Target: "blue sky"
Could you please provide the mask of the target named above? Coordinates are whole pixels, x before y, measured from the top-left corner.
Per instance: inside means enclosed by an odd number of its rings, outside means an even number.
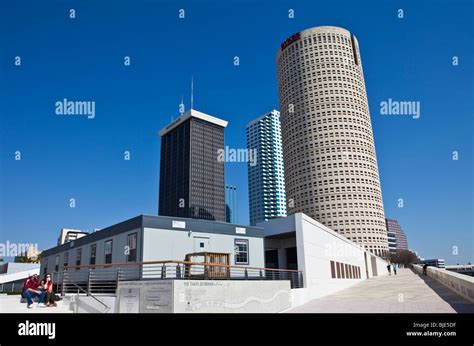
[[[473,6],[471,1],[384,1],[376,2],[322,1],[8,1],[0,2],[0,112],[1,117],[0,204],[0,241],[38,243],[41,249],[53,246],[62,227],[90,230],[102,228],[140,214],[157,214],[160,142],[157,132],[177,116],[182,94],[189,108],[190,78],[194,75],[194,108],[229,121],[225,143],[234,148],[245,147],[245,123],[278,106],[275,55],[280,43],[295,32],[314,26],[331,25],[344,27],[357,36],[360,46],[375,138],[386,217],[398,219],[408,238],[409,246],[424,257],[440,257],[451,263],[473,261],[473,71]],[[227,163],[226,182],[238,186],[239,222],[248,223],[247,171],[245,163]],[[96,101],[96,118],[55,116],[55,102],[63,99]],[[380,102],[390,99],[422,102],[420,119],[380,115]],[[177,18],[179,8],[185,8],[185,20]],[[131,66],[123,66],[124,56],[131,56]],[[288,9],[295,9],[295,19],[288,19]],[[459,66],[452,66],[452,56],[459,56]],[[69,198],[76,198],[76,208],[69,208]],[[128,149],[132,160],[125,161],[122,154]],[[70,8],[76,9],[76,19],[69,19]],[[398,8],[404,9],[404,19],[397,18]],[[398,198],[404,198],[404,208],[397,208]],[[240,57],[240,66],[233,66],[234,56]],[[15,66],[15,56],[21,56],[21,66]],[[21,162],[14,159],[16,150],[21,152]],[[459,151],[459,161],[452,160],[452,153]],[[458,246],[458,256],[453,255],[452,246]]]

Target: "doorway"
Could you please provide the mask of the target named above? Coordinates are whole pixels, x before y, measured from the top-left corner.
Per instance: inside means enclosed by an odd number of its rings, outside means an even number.
[[[279,269],[278,260],[278,250],[276,249],[274,250],[266,250],[265,253],[265,266],[266,268]]]
[[[296,247],[292,247],[290,248],[286,248],[286,261],[287,259],[286,269],[292,270],[296,270],[298,269],[297,256],[297,249]]]

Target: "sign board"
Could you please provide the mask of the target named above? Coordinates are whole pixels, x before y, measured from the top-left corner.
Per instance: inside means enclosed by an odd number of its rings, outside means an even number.
[[[185,229],[186,227],[186,223],[183,221],[177,221],[173,220],[172,223],[172,227],[175,228],[180,228]]]
[[[246,228],[240,227],[236,227],[235,230],[236,233],[239,234],[246,234]]]
[[[119,313],[139,313],[140,303],[140,287],[122,287],[119,292]]]
[[[149,281],[125,281],[119,282],[119,300],[119,312],[122,313],[132,312],[149,313],[168,313],[172,312],[172,280],[151,280]]]
[[[291,36],[281,44],[281,51],[282,51],[288,47],[288,46],[297,41],[301,39],[300,34],[299,32]]]

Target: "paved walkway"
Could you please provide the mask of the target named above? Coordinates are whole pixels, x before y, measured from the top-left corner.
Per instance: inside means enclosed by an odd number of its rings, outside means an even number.
[[[0,313],[73,313],[69,308],[68,303],[61,301],[57,302],[57,307],[36,307],[37,303],[33,304],[34,308],[28,309],[26,303],[20,303],[20,295],[0,295]]]
[[[398,275],[384,276],[369,279],[337,293],[310,301],[287,312],[298,313],[457,313],[474,313],[474,304],[459,296],[444,286],[429,277],[416,274],[409,269],[398,269]]]

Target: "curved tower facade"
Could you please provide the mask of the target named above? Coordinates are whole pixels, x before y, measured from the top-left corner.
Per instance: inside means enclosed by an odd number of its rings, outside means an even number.
[[[277,67],[286,191],[288,203],[288,214],[302,212],[380,256],[388,255],[388,245],[383,204],[373,134],[357,38],[343,28],[323,26],[305,30],[295,34],[282,43],[277,53]]]

